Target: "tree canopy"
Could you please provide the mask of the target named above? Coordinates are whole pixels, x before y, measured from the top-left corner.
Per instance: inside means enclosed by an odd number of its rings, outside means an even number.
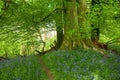
[[[40,30],[42,30],[42,28],[52,29],[56,29],[57,33],[57,44],[59,48],[64,48],[83,47],[87,46],[88,47],[93,47],[95,40],[99,40],[97,41],[100,42],[105,43],[120,42],[120,36],[119,38],[120,32],[119,33],[120,27],[120,15],[119,17],[120,11],[120,4],[119,0],[1,0],[0,3],[0,36],[1,52],[4,53],[6,49],[7,50],[11,49],[16,50],[19,52],[20,46],[23,43],[28,45],[31,44],[40,45],[41,40],[39,39],[38,41],[38,36],[42,36]],[[16,46],[18,46],[17,50]]]

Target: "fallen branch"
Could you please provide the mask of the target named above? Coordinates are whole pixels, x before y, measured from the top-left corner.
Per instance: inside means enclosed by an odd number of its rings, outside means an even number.
[[[6,57],[0,56],[0,61],[3,60],[8,60],[8,58]]]
[[[34,50],[39,54],[37,55],[43,55],[47,53],[52,51],[57,50],[57,42],[55,40],[54,43],[50,45],[51,48],[45,51]],[[45,46],[44,45],[44,47],[45,47]]]
[[[94,42],[94,45],[98,47],[97,48],[96,51],[100,52],[103,56],[108,58],[109,57],[111,56],[108,54],[105,53],[107,52],[114,54],[117,54],[118,52],[119,51],[109,48],[108,49],[108,44],[104,43],[96,42]]]

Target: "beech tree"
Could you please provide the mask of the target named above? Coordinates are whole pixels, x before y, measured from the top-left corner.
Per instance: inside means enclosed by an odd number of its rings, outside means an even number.
[[[64,9],[65,7],[64,16],[65,17],[64,20],[65,18],[64,22],[65,20],[64,24],[65,22],[64,27],[64,37],[63,42],[61,48],[66,48],[71,49],[77,47],[82,47],[86,48],[87,47],[91,47],[93,46],[91,40],[90,41],[90,36],[86,34],[88,33],[84,25],[86,20],[86,16],[87,8],[86,0],[67,0],[65,1],[64,2]]]
[[[57,33],[57,42],[53,48],[57,47],[57,49],[61,48],[62,49],[84,48],[91,48],[89,49],[98,48],[94,43],[96,42],[99,43],[100,41],[105,43],[119,38],[120,33],[119,30],[119,25],[120,19],[118,15],[120,14],[119,5],[119,0],[68,0],[20,0],[1,0],[0,3],[0,43],[5,45],[4,43],[11,45],[14,43],[18,46],[22,44],[24,44],[28,46],[33,46],[35,50],[34,46],[38,45],[39,47],[43,41],[39,39],[38,41],[38,36],[40,37],[41,35],[40,30],[43,28],[56,29]],[[8,47],[10,46],[6,46],[4,47]]]

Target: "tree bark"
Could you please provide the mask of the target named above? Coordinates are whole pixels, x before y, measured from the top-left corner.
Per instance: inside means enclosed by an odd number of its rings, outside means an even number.
[[[82,44],[78,45],[82,47],[85,48],[93,47],[92,44],[90,37],[90,36],[87,35],[88,32],[86,32],[86,28],[87,29],[84,25],[86,21],[86,18],[87,6],[86,0],[77,0],[77,4],[78,4],[77,8],[78,22],[79,28],[78,26],[79,33],[78,31],[79,35],[79,39],[80,38],[79,40],[82,41],[80,43]],[[78,43],[79,41],[76,42]]]
[[[56,21],[56,25],[57,37],[57,41],[56,48],[59,49],[63,41],[63,24],[64,26],[63,19],[63,11],[59,10],[55,12],[57,13],[56,17],[57,15]]]
[[[99,37],[100,37],[100,28],[99,28],[100,27],[100,21],[99,21],[99,18],[100,18],[101,9],[98,10],[98,11],[95,11],[97,13],[95,16],[97,18],[98,21],[95,22],[92,22],[91,27],[92,27],[92,31],[91,31],[91,39],[93,43],[95,44],[95,43],[98,43],[99,42]],[[93,10],[94,6],[99,5],[100,6],[100,1],[99,0],[92,0],[91,4],[93,5],[91,6],[91,10]],[[100,7],[97,7],[100,8]],[[96,23],[97,22],[97,23]],[[95,24],[96,23],[96,24]]]
[[[82,30],[80,29],[84,28],[83,25],[83,24],[85,20],[85,14],[87,9],[86,6],[86,1],[84,0],[69,0],[71,1],[66,0],[64,6],[65,4],[65,9],[66,11],[64,13],[65,20],[64,33],[64,37],[63,42],[61,48],[66,49],[64,48],[70,49],[78,47],[82,47],[87,48],[88,46],[92,46],[92,44],[90,38],[85,37],[86,36],[86,32],[85,32]],[[84,36],[84,39],[83,37]]]
[[[61,48],[69,48],[69,49],[73,48],[73,43],[75,42],[73,42],[75,38],[74,35],[75,37],[74,33],[76,32],[76,28],[74,28],[78,26],[77,23],[78,25],[77,18],[77,9],[76,0],[69,0],[71,1],[66,0],[64,6],[65,10],[64,15],[65,20],[63,21],[65,21],[64,30],[64,37],[63,42]]]
[[[57,44],[56,45],[57,49],[59,49],[63,41],[63,29],[61,27],[57,27]]]
[[[99,41],[100,33],[100,29],[99,28],[95,28],[94,25],[91,25],[93,29],[92,28],[91,35],[91,39],[93,43],[98,43]]]

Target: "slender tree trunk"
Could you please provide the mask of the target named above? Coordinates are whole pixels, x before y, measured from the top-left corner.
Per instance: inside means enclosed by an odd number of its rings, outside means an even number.
[[[57,16],[56,20],[56,24],[57,28],[56,27],[57,35],[57,44],[55,45],[57,49],[59,49],[63,41],[63,11],[60,10],[56,11],[57,13],[56,17]]]
[[[21,43],[20,51],[20,55],[23,56],[27,56],[27,52],[26,45],[22,44]]]
[[[56,15],[55,20],[56,24],[57,38],[57,42],[55,44],[56,49],[59,49],[63,41],[63,33],[64,19],[64,15],[63,17],[64,13],[63,4],[63,0],[59,0],[58,2],[57,0],[56,6],[59,8],[61,8],[56,10],[56,14],[54,15]]]
[[[99,28],[95,28],[94,25],[91,25],[93,29],[92,28],[91,35],[91,39],[93,43],[98,43],[99,41],[100,33],[100,29]]]
[[[56,45],[57,49],[59,49],[63,41],[63,28],[59,27],[57,27],[57,44]]]
[[[91,31],[91,39],[93,43],[98,43],[99,42],[99,37],[100,37],[100,28],[99,28],[100,27],[100,21],[99,21],[99,18],[100,18],[100,13],[101,13],[101,10],[100,9],[98,11],[95,11],[97,13],[95,16],[97,18],[98,21],[95,22],[92,22],[91,27],[92,27],[92,31]],[[100,1],[99,0],[92,0],[91,4],[93,5],[91,6],[91,10],[93,10],[94,6],[96,6],[96,5],[100,5]],[[99,7],[100,8],[100,7]],[[97,23],[96,22],[97,22]],[[95,24],[96,23],[96,24]]]
[[[97,19],[91,23],[91,29],[92,27],[91,36],[91,40],[93,43],[97,48],[108,49],[107,44],[101,43],[99,42],[100,34],[101,21],[102,15],[101,17],[102,11],[102,6],[100,4],[100,0],[92,0],[91,5],[92,3],[91,8],[91,12],[95,12],[93,13],[94,14],[90,13],[95,16],[93,17]],[[104,3],[106,3],[106,0],[104,0]],[[98,9],[94,9],[94,7],[97,8]],[[96,6],[97,6],[98,7],[96,7]],[[102,51],[102,50],[101,49],[101,51]]]

